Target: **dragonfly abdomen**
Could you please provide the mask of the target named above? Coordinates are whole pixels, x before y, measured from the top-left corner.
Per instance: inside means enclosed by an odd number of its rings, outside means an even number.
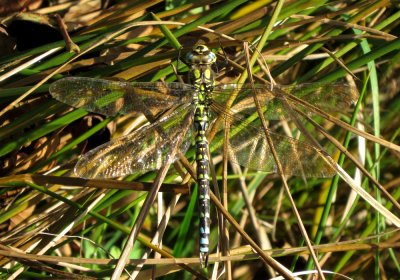
[[[209,116],[210,96],[213,90],[214,84],[214,73],[211,66],[216,62],[216,55],[203,45],[198,45],[193,48],[192,52],[189,52],[186,57],[186,63],[191,67],[189,78],[196,91],[193,97],[193,101],[196,107],[194,117],[194,123],[196,127],[196,152],[197,174],[197,181],[199,188],[199,205],[200,237],[199,245],[200,255],[200,261],[203,267],[207,265],[208,261],[209,249],[210,219],[209,173],[209,148],[208,141],[206,137],[206,133],[209,123]]]
[[[207,105],[197,104],[194,121],[196,128],[196,136],[195,140],[196,144],[197,180],[199,188],[199,208],[200,236],[199,247],[201,263],[206,266],[208,261],[209,247],[210,221],[210,207],[209,184],[209,164],[208,151],[209,147],[207,138],[206,137],[206,131],[208,127],[209,120],[208,109]]]

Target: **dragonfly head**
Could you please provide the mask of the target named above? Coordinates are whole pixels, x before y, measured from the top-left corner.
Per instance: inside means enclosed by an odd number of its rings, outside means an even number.
[[[210,65],[216,62],[216,56],[207,46],[203,45],[197,45],[193,47],[193,48],[186,56],[186,62],[191,65],[195,64]]]

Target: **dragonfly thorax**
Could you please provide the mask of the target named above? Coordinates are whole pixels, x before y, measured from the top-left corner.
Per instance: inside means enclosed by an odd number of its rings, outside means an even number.
[[[186,63],[190,66],[189,77],[189,82],[196,88],[198,97],[199,102],[207,105],[208,101],[207,102],[208,96],[213,91],[215,74],[212,68],[213,65],[216,61],[216,56],[207,46],[201,45],[196,45],[186,56]]]

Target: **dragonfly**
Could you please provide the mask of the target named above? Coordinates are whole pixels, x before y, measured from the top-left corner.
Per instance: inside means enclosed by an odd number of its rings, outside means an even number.
[[[188,67],[188,83],[178,82],[127,82],[81,77],[67,77],[54,82],[50,87],[50,93],[55,99],[77,108],[81,107],[88,111],[109,116],[139,112],[156,121],[130,134],[110,141],[91,150],[79,158],[74,170],[77,176],[85,178],[115,178],[135,173],[142,174],[178,160],[176,147],[181,154],[185,154],[194,141],[197,179],[199,190],[198,202],[200,227],[199,240],[199,252],[201,265],[207,266],[209,251],[210,217],[210,178],[209,174],[210,154],[210,145],[207,137],[210,125],[219,117],[229,123],[228,151],[232,162],[256,171],[277,172],[277,164],[271,154],[271,148],[266,137],[265,128],[260,128],[253,99],[254,94],[261,104],[264,117],[269,120],[289,119],[292,113],[286,95],[292,94],[313,105],[330,112],[341,112],[348,109],[354,101],[354,94],[350,87],[342,83],[320,84],[309,84],[290,86],[274,86],[259,84],[217,84],[215,70],[217,55],[205,45],[196,45],[185,55],[184,62]],[[321,150],[308,143],[268,130],[269,135],[285,175],[296,175],[306,177],[331,177],[336,173],[335,162]],[[227,108],[226,103],[233,91],[237,93],[236,101],[231,108]],[[215,146],[221,150],[222,142],[215,137]]]

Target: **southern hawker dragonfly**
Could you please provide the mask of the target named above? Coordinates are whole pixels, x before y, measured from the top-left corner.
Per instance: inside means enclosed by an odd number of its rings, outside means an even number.
[[[156,121],[128,135],[115,139],[92,150],[80,157],[74,170],[77,176],[87,178],[112,178],[159,169],[163,165],[174,162],[178,157],[173,155],[173,148],[178,145],[181,153],[185,154],[191,143],[195,141],[197,173],[197,181],[199,189],[200,237],[199,244],[201,264],[207,264],[209,251],[210,215],[209,182],[209,144],[207,138],[207,132],[210,124],[219,116],[229,122],[230,134],[228,144],[230,158],[233,162],[253,170],[264,171],[276,171],[276,164],[271,152],[264,129],[260,127],[253,101],[254,93],[262,105],[262,111],[266,119],[273,120],[285,119],[291,117],[290,106],[297,106],[284,97],[293,94],[313,105],[321,107],[326,111],[340,112],[349,108],[354,100],[351,88],[343,84],[311,84],[272,88],[268,85],[234,84],[216,84],[213,68],[216,62],[216,55],[204,45],[197,45],[185,56],[185,62],[189,68],[189,83],[138,82],[134,83],[79,77],[70,77],[59,80],[51,85],[50,92],[55,99],[75,107],[81,107],[89,111],[109,116],[134,112],[142,112],[145,116],[158,117]],[[285,174],[307,177],[329,177],[335,174],[334,162],[319,149],[302,141],[269,131],[273,144]],[[225,103],[233,91],[237,93],[236,101],[232,107],[227,110]],[[219,140],[213,140],[210,144],[222,147],[222,136]]]

